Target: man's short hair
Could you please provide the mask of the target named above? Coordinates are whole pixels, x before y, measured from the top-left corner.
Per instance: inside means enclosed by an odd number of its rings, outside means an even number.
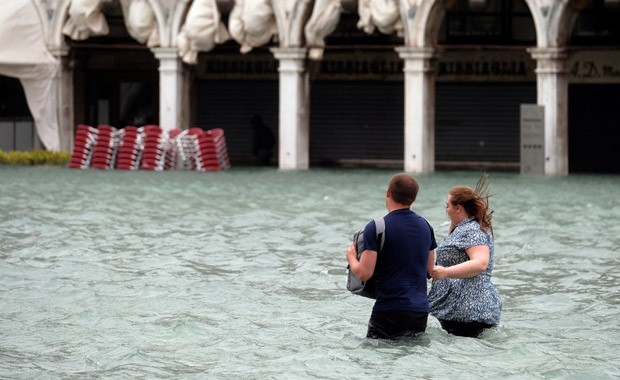
[[[400,204],[407,205],[411,205],[415,200],[417,196],[419,189],[419,185],[416,179],[409,175],[405,173],[400,173],[393,176],[390,181],[389,186],[391,193],[391,199]]]

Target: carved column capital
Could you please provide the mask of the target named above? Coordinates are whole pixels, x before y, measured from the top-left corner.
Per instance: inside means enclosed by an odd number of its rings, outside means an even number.
[[[270,50],[274,55],[274,56],[279,62],[279,72],[293,72],[300,73],[305,70],[304,66],[307,56],[308,48],[271,48]]]
[[[537,61],[536,73],[541,74],[559,74],[567,72],[566,61],[567,63],[567,53],[565,48],[561,47],[549,47],[543,48],[537,47],[539,48],[531,48],[527,50],[529,52],[533,59]]]
[[[403,46],[395,48],[395,50],[399,55],[403,59],[414,59],[418,60],[423,59],[437,59],[439,51],[432,47],[411,47]]]
[[[405,60],[404,71],[405,73],[410,72],[434,72],[434,63],[439,55],[439,51],[431,47],[425,47],[421,48],[413,47],[399,47],[395,49],[401,59]]]
[[[302,60],[306,58],[308,49],[306,48],[288,47],[290,48],[271,48],[270,50],[274,55],[275,58],[279,60]]]
[[[178,55],[178,49],[175,47],[160,47],[158,48],[152,48],[151,50],[154,54],[155,58],[159,60],[159,71],[162,73],[180,73],[182,70],[182,65],[180,57]]]
[[[178,48],[174,47],[158,47],[156,48],[151,48],[150,50],[154,53],[155,57],[156,58],[160,60],[167,59],[178,59]]]

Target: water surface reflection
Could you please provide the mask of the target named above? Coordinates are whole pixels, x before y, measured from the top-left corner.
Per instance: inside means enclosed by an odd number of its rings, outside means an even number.
[[[477,339],[448,336],[432,317],[425,338],[412,342],[384,342],[364,339],[372,301],[347,294],[345,287],[345,251],[352,233],[373,217],[384,214],[384,190],[393,170],[312,170],[304,172],[281,172],[274,169],[233,169],[222,173],[87,171],[50,167],[0,167],[0,337],[0,378],[72,378],[95,377],[186,378],[390,378],[615,378],[620,376],[618,356],[620,293],[620,201],[620,177],[614,176],[524,177],[515,174],[491,173],[496,240],[495,282],[505,302],[501,326]],[[429,219],[441,241],[448,225],[444,210],[445,194],[455,184],[475,184],[478,172],[442,172],[418,177],[422,188],[414,209]]]

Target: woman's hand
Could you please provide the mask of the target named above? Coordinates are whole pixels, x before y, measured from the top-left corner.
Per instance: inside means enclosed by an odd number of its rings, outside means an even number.
[[[433,280],[439,280],[443,279],[448,278],[448,273],[447,268],[440,266],[435,266],[431,272],[430,275]]]
[[[467,248],[466,250],[469,260],[459,264],[449,267],[435,266],[430,275],[434,280],[438,280],[448,278],[470,278],[480,274],[485,271],[489,263],[490,258],[489,247],[485,245],[480,245]]]

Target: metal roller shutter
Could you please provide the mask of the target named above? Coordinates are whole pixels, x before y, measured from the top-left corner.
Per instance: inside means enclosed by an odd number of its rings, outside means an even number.
[[[256,113],[260,115],[265,123],[270,127],[277,141],[278,131],[278,108],[279,90],[278,81],[269,80],[242,81],[238,80],[201,80],[196,82],[197,88],[198,104],[197,109],[199,126],[203,129],[223,128],[227,144],[228,153],[233,165],[237,162],[253,162],[252,151],[252,130],[250,122],[252,116]],[[274,151],[274,158],[277,159],[277,145]]]
[[[436,83],[436,161],[459,162],[509,162],[518,163],[520,159],[520,103],[536,104],[536,85],[528,83]]]
[[[617,153],[617,144],[620,128],[620,84],[571,84],[569,88],[569,139],[569,172],[612,173],[620,173],[620,160]]]
[[[402,163],[404,152],[404,113],[403,109],[404,99],[403,83],[396,81],[311,81],[310,158],[312,162],[324,164],[335,163],[339,160],[349,160],[353,162],[367,160],[398,160]]]

